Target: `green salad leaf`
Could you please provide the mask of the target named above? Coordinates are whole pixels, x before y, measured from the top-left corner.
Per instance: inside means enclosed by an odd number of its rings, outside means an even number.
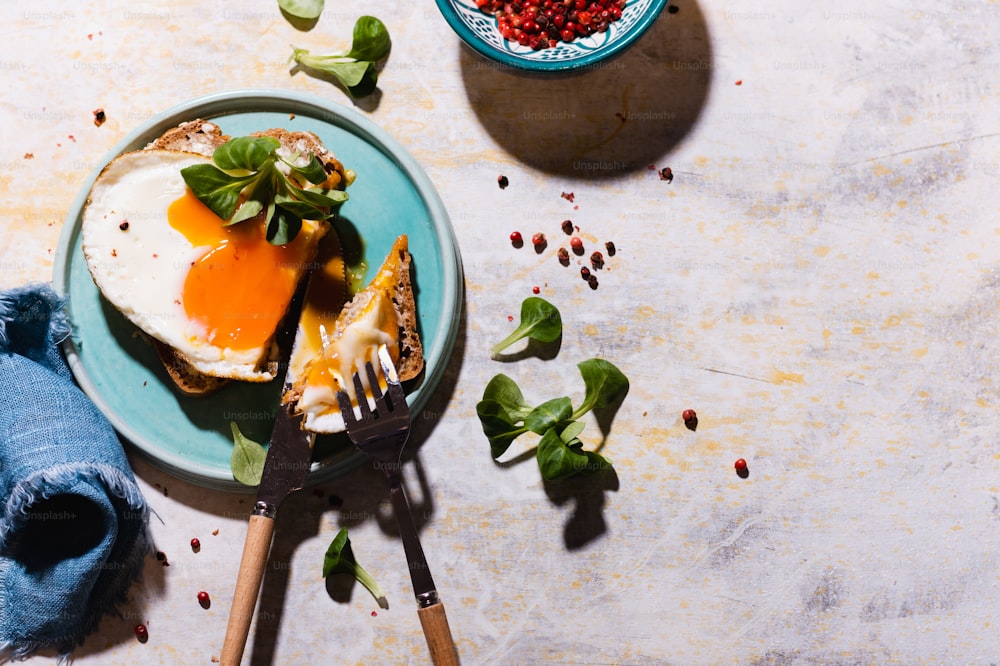
[[[556,307],[543,298],[532,296],[523,300],[521,307],[519,325],[505,338],[492,347],[491,354],[494,358],[502,351],[506,349],[519,340],[528,338],[545,343],[550,343],[559,339],[562,333],[562,324],[560,312]]]
[[[558,480],[570,477],[585,470],[589,457],[578,448],[570,446],[564,442],[555,428],[551,428],[540,439],[536,456],[537,463],[542,477],[548,480]]]
[[[315,54],[307,49],[292,47],[293,51],[290,59],[305,71],[330,77],[344,87],[350,96],[356,98],[364,97],[374,92],[378,81],[378,72],[375,63],[388,55],[391,48],[391,40],[388,30],[381,20],[372,16],[361,16],[354,25],[352,47],[347,51],[328,54]]]
[[[379,606],[384,609],[388,609],[388,603],[378,584],[370,574],[358,564],[353,553],[347,529],[343,527],[331,542],[324,556],[323,573],[324,578],[337,574],[347,574],[352,576],[366,588],[376,600]]]
[[[352,46],[347,56],[357,60],[375,62],[386,56],[391,48],[391,41],[389,33],[382,21],[372,16],[362,16],[356,21],[353,31]]]
[[[573,414],[572,418],[578,418],[587,412],[596,409],[604,409],[618,403],[627,394],[629,387],[629,381],[618,368],[606,360],[595,358],[580,363],[578,367],[585,384],[585,396],[582,403]]]
[[[263,216],[268,241],[278,246],[293,241],[302,226],[303,219],[324,220],[333,216],[338,206],[349,198],[345,191],[317,187],[326,181],[328,175],[314,154],[304,166],[297,164],[299,156],[282,157],[277,152],[281,142],[271,137],[244,137],[233,138],[213,151],[212,164],[197,164],[183,168],[180,173],[193,194],[229,226]],[[309,184],[304,186],[288,175],[295,174]]]
[[[250,486],[259,486],[267,453],[267,449],[260,444],[246,437],[235,422],[230,422],[234,442],[234,446],[231,456],[231,469],[234,479],[240,483]]]
[[[575,410],[569,397],[554,398],[532,407],[526,403],[521,390],[511,377],[501,374],[494,376],[486,386],[482,399],[477,405],[477,412],[484,432],[490,444],[492,457],[496,459],[505,453],[516,439],[529,431],[541,436],[536,451],[536,458],[542,478],[550,481],[563,479],[580,474],[601,471],[612,467],[612,462],[594,451],[585,451],[579,436],[586,426],[579,419],[590,410],[610,408],[625,398],[629,389],[629,381],[617,367],[603,359],[593,358],[581,362],[577,366],[585,385],[585,395],[580,405]]]
[[[316,19],[320,16],[324,8],[325,0],[277,0],[279,7],[288,14],[297,18],[309,20]]]
[[[570,418],[573,412],[572,404],[570,397],[560,397],[545,402],[531,410],[525,420],[525,426],[531,431],[537,434],[542,435]]]

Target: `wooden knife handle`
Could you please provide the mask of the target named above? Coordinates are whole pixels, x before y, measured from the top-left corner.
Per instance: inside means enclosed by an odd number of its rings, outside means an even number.
[[[258,597],[274,531],[275,519],[260,515],[251,515],[241,560],[220,660],[223,666],[238,666],[242,659]]]
[[[443,604],[439,602],[430,606],[418,609],[418,614],[428,646],[433,664],[437,666],[457,666],[459,661]]]

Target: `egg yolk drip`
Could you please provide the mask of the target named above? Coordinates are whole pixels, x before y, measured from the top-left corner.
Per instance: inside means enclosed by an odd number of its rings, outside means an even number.
[[[311,274],[300,317],[300,333],[305,338],[296,341],[302,346],[295,351],[302,355],[303,365],[321,354],[324,348],[323,329],[328,335],[334,331],[337,319],[347,299],[346,266],[336,232],[332,232],[322,239],[317,260],[318,268]]]
[[[245,350],[261,347],[271,339],[293,296],[310,252],[309,234],[300,232],[292,242],[285,245],[274,245],[266,240],[264,223],[251,220],[228,226],[189,190],[168,207],[168,223],[183,234],[193,247],[208,247],[192,264],[184,281],[182,300],[186,314],[203,332],[198,337],[218,347]]]
[[[398,317],[387,290],[379,290],[374,294],[357,319],[343,329],[339,337],[323,345],[323,355],[308,367],[306,387],[323,389],[331,408],[336,409],[335,393],[343,388],[356,401],[352,375],[360,370],[366,389],[368,382],[362,367],[370,360],[380,375],[377,354],[379,345],[386,345],[393,362],[398,361]],[[306,324],[310,329],[319,330],[320,323],[327,327],[331,322],[313,321]]]

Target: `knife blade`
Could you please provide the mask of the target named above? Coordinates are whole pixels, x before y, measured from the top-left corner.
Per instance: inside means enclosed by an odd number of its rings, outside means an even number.
[[[251,515],[260,515],[273,519],[281,502],[293,492],[303,488],[311,466],[311,457],[315,434],[301,430],[303,415],[293,413],[293,402],[280,404],[275,420],[255,504]]]

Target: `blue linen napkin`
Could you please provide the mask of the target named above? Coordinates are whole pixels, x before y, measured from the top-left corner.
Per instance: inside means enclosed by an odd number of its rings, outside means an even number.
[[[144,557],[152,547],[148,529],[149,511],[113,427],[75,384],[58,346],[71,332],[59,297],[46,285],[30,285],[0,293],[0,661],[28,658],[39,650],[55,650],[64,659],[96,626],[104,614],[113,612],[126,600],[128,589],[141,573]]]

